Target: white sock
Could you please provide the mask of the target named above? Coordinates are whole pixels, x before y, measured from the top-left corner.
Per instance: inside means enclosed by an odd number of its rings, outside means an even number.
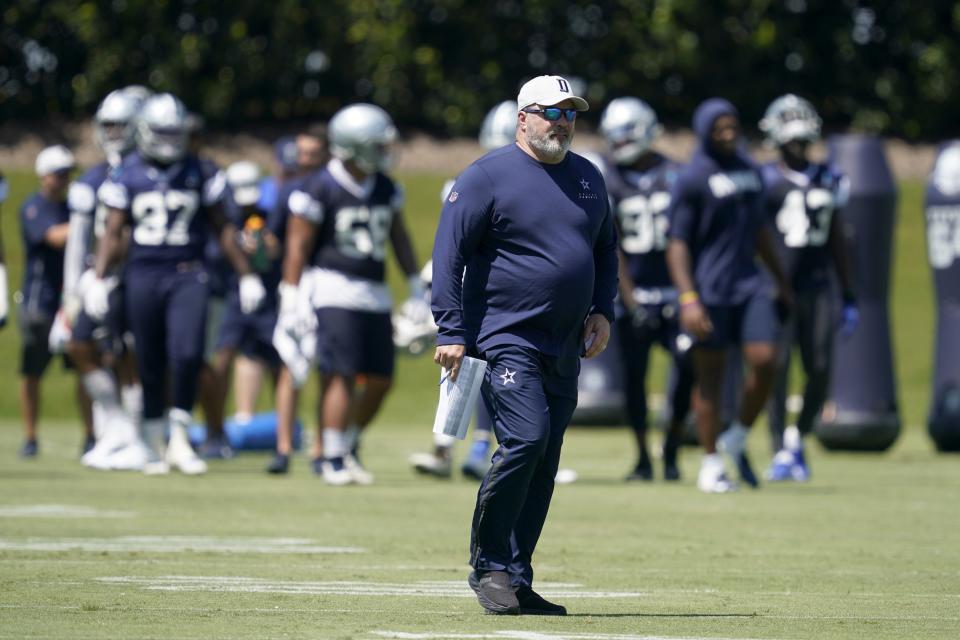
[[[802,447],[802,438],[798,428],[794,425],[790,425],[785,428],[783,435],[783,448],[792,451],[799,451]]]
[[[749,430],[738,421],[734,421],[728,429],[722,436],[723,441],[727,446],[730,454],[736,454],[740,452],[744,449]]]
[[[447,448],[451,448],[457,440],[454,437],[446,434],[440,433],[434,433],[434,445],[437,447]]]
[[[325,427],[322,434],[324,457],[330,459],[345,456],[350,450],[345,432],[329,427]]]
[[[177,442],[189,444],[188,428],[192,420],[192,415],[183,409],[175,408],[171,408],[168,413],[170,428],[170,442],[179,441]]]
[[[143,405],[143,392],[141,384],[124,385],[121,389],[121,402],[124,410],[130,418],[136,424],[142,419]]]
[[[145,443],[157,454],[162,455],[165,448],[165,442],[167,423],[167,418],[154,418],[152,419],[144,419],[141,424],[142,437]]]
[[[717,452],[712,454],[705,454],[702,459],[701,463],[701,467],[704,468],[718,469],[720,471],[724,471],[724,462],[722,457]]]
[[[81,377],[82,384],[93,402],[95,409],[98,404],[103,415],[100,421],[95,414],[95,425],[100,422],[105,426],[124,419],[123,411],[118,401],[117,385],[112,375],[104,369],[95,369]]]

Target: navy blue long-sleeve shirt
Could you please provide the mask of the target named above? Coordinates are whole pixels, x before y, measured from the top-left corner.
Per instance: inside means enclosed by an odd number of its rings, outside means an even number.
[[[556,165],[538,162],[514,144],[489,152],[465,170],[457,179],[443,206],[433,252],[432,308],[439,331],[437,345],[464,344],[482,351],[500,344],[514,344],[532,347],[546,354],[560,357],[577,356],[584,319],[594,312],[613,318],[618,266],[616,234],[603,179],[591,162],[571,152]]]

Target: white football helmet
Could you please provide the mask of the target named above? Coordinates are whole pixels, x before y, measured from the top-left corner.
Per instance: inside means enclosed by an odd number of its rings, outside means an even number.
[[[486,150],[490,150],[505,146],[514,142],[516,138],[516,131],[518,114],[515,101],[503,101],[488,112],[484,119],[479,136],[479,142]]]
[[[331,153],[335,157],[345,161],[351,161],[364,172],[371,174],[389,169],[393,161],[392,146],[397,138],[397,131],[389,115],[381,108],[371,104],[361,103],[347,106],[336,113],[329,122],[328,133]]]
[[[931,181],[937,190],[946,196],[955,196],[960,193],[960,143],[955,143],[942,150],[936,161],[931,176]]]
[[[154,94],[152,90],[142,85],[129,85],[120,90],[131,98],[141,103],[141,104]]]
[[[653,109],[644,101],[634,97],[623,97],[612,100],[602,113],[600,128],[615,162],[626,165],[632,163],[649,149],[655,139],[662,132],[662,128]]]
[[[117,158],[134,147],[135,123],[136,119],[143,102],[134,97],[125,90],[121,89],[113,91],[105,97],[98,107],[94,117],[94,134],[96,143],[107,156]]]
[[[766,135],[768,140],[776,146],[780,146],[795,140],[803,140],[809,142],[814,142],[820,138],[821,126],[822,121],[810,102],[793,94],[787,94],[776,99],[770,104],[759,124],[759,129]]]
[[[165,93],[152,96],[144,103],[137,121],[137,147],[147,157],[165,164],[170,164],[180,159],[187,153],[188,143],[188,113],[182,102],[172,94]]]

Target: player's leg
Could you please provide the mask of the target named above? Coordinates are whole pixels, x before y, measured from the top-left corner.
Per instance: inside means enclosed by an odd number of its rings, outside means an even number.
[[[734,488],[727,476],[722,458],[717,452],[717,441],[721,428],[721,397],[726,359],[726,349],[698,346],[693,349],[692,356],[696,380],[696,419],[698,438],[704,451],[698,478],[698,489],[710,493],[721,493],[729,491]]]
[[[127,272],[126,301],[127,319],[137,347],[136,352],[137,371],[143,389],[143,418],[140,425],[142,440],[146,447],[147,460],[143,469],[146,474],[160,474],[169,472],[169,465],[163,460],[166,447],[165,439],[167,427],[166,411],[167,373],[167,329],[165,319],[165,311],[170,284],[167,279],[158,279],[147,274]]]
[[[793,463],[791,467],[791,477],[799,482],[809,480],[809,472],[801,440],[811,432],[826,400],[830,382],[830,371],[836,326],[835,321],[836,308],[831,290],[825,289],[814,292],[800,300],[798,306],[800,325],[798,329],[798,340],[803,367],[806,377],[803,399],[803,406],[797,421],[796,433],[788,433],[784,443],[793,455]]]
[[[292,375],[287,367],[281,366],[278,372],[275,390],[275,402],[277,417],[277,441],[275,454],[267,468],[268,473],[277,474],[286,474],[289,468],[289,462],[293,447],[293,432],[296,419],[299,392],[296,387]],[[319,455],[322,459],[322,450]]]
[[[679,328],[674,322],[665,328],[664,347],[672,356],[675,379],[668,392],[667,398],[670,408],[670,414],[663,446],[664,479],[670,481],[680,480],[678,454],[683,438],[683,434],[690,408],[694,382],[693,364],[689,337],[679,335]]]
[[[24,429],[24,442],[18,454],[23,458],[32,458],[38,454],[37,426],[40,397],[40,380],[52,358],[47,339],[51,324],[45,321],[28,319],[21,311],[20,322],[21,340],[20,379],[19,396],[21,413]]]
[[[747,456],[746,442],[749,431],[770,397],[775,377],[778,337],[778,324],[773,301],[766,294],[757,294],[740,307],[739,341],[742,346],[742,355],[747,369],[742,391],[738,417],[720,438],[721,449],[736,463],[742,479],[748,484],[755,487],[759,483]]]
[[[233,365],[233,386],[236,409],[234,418],[239,422],[249,421],[256,412],[256,403],[261,391],[267,367],[263,361],[241,353],[236,356]]]
[[[166,455],[166,461],[187,475],[206,473],[207,465],[193,450],[189,442],[188,431],[197,394],[200,369],[204,359],[204,344],[206,332],[206,315],[207,285],[204,270],[196,269],[176,274],[165,314],[167,333],[166,347],[171,371],[170,379],[172,406],[169,411],[170,434]]]
[[[765,475],[768,480],[776,482],[789,479],[794,457],[792,453],[784,448],[784,435],[796,431],[796,426],[787,426],[787,401],[789,393],[789,378],[793,347],[796,340],[799,322],[799,309],[795,307],[782,327],[782,333],[777,354],[777,370],[775,383],[767,407],[767,413],[771,443],[774,453],[773,459]]]
[[[322,390],[321,394],[320,423],[322,427],[322,458],[314,457],[314,471],[322,475],[325,482],[332,485],[339,486],[354,483],[353,475],[344,462],[351,451],[347,435],[347,427],[352,411],[352,399],[354,391],[354,374],[335,373],[335,365],[321,375]]]
[[[635,480],[648,481],[653,479],[652,466],[647,441],[648,407],[645,384],[651,344],[651,337],[645,327],[635,326],[630,315],[625,315],[617,320],[617,328],[625,374],[625,391],[628,417],[634,436],[637,452],[637,461],[626,480],[631,481]]]
[[[225,406],[229,382],[229,371],[235,347],[240,338],[239,334],[242,330],[242,320],[236,317],[240,315],[239,302],[233,299],[227,300],[218,295],[209,295],[208,300],[204,336],[204,353],[198,380],[198,400],[206,420],[206,437],[200,451],[203,458],[230,458],[233,454],[224,433]]]

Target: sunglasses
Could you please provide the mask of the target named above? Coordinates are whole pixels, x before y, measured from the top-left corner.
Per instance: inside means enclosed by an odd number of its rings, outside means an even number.
[[[574,122],[578,113],[577,109],[571,108],[548,107],[541,109],[534,109],[528,108],[522,110],[527,113],[538,114],[546,120],[552,122],[560,120],[561,116],[564,116],[568,122]]]

